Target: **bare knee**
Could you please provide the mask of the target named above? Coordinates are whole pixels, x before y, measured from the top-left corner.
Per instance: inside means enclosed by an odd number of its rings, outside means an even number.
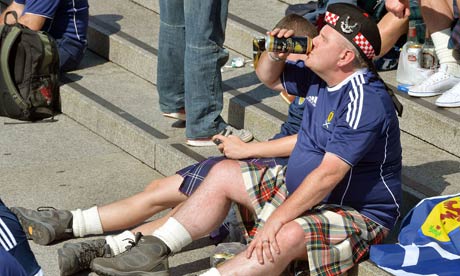
[[[161,179],[158,179],[154,180],[149,184],[145,187],[144,192],[151,192],[156,190],[160,187],[161,183]]]
[[[229,181],[232,182],[238,174],[241,174],[241,170],[238,162],[234,160],[223,160],[214,165],[210,171],[206,179],[211,180],[215,180],[216,184],[214,185],[220,185],[217,183],[224,183]]]
[[[306,258],[305,237],[305,233],[302,228],[298,223],[292,221],[282,226],[276,237],[278,244],[281,248],[281,251],[286,250],[293,254],[293,259]]]
[[[211,189],[219,191],[220,194],[224,195],[233,200],[237,200],[240,199],[242,194],[244,194],[245,190],[241,169],[239,162],[234,160],[223,160],[213,166],[206,179]]]

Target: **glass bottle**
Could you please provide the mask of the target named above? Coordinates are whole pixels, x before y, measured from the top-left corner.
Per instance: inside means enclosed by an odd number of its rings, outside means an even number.
[[[431,37],[427,37],[429,38],[426,38],[424,43],[422,47],[422,67],[425,69],[429,69],[433,70],[437,68],[438,66],[438,59],[436,55],[435,48],[432,40]]]
[[[409,26],[406,45],[405,46],[407,57],[408,65],[411,67],[417,68],[421,68],[422,62],[421,64],[422,54],[422,46],[419,42],[417,36],[417,31],[415,23],[417,23],[416,22],[412,20],[410,21],[409,22]]]

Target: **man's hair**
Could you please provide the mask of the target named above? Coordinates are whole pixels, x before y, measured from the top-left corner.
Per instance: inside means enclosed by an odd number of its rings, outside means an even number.
[[[342,39],[344,40],[345,47],[350,50],[354,52],[355,57],[352,62],[353,66],[358,69],[365,68],[369,68],[369,64],[362,56],[358,50],[351,42],[346,39]]]
[[[318,32],[315,26],[306,19],[303,17],[296,14],[289,14],[284,17],[276,24],[274,28],[286,29],[290,29],[294,31],[294,35],[297,36],[307,36],[311,38],[312,38],[318,35]]]

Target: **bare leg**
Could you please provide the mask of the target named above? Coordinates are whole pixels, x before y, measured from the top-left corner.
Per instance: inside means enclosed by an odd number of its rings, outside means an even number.
[[[423,17],[426,27],[430,34],[439,31],[443,30],[450,27],[453,21],[453,11],[452,0],[421,0],[421,9]]]
[[[393,46],[401,36],[407,33],[409,20],[408,17],[401,19],[397,17],[392,13],[388,12],[379,22],[378,25],[379,31],[382,39],[381,50],[379,56],[380,57],[386,54]]]
[[[178,210],[174,217],[178,221],[184,226],[194,240],[212,231],[223,222],[229,210],[230,206],[232,200],[245,206],[249,210],[253,210],[250,200],[245,188],[239,163],[233,160],[224,160],[213,166],[207,177],[196,191]]]
[[[219,272],[223,275],[261,275],[265,276],[272,275],[280,275],[292,260],[297,259],[307,260],[307,254],[304,242],[305,237],[305,233],[298,223],[294,222],[290,222],[282,227],[276,238],[280,247],[280,255],[274,255],[274,262],[266,262],[262,264],[259,263],[255,254],[249,259],[245,257],[246,252],[241,253],[218,268]]]
[[[144,235],[150,235],[157,229],[165,223],[168,219],[174,215],[183,203],[181,203],[168,212],[167,214],[158,219],[143,224],[131,230],[132,233],[140,232]]]
[[[98,210],[103,228],[104,231],[112,231],[126,229],[141,223],[155,214],[168,208],[174,207],[188,198],[178,190],[183,179],[182,177],[176,174],[159,180],[155,180],[142,192],[128,198],[117,201],[104,206],[98,207]]]

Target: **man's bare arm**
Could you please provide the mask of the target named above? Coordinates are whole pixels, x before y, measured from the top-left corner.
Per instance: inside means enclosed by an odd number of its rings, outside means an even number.
[[[350,165],[335,155],[330,153],[326,153],[320,165],[307,176],[296,190],[272,215],[276,219],[280,219],[282,224],[286,223],[293,220],[322,201],[336,186],[343,178],[350,169]]]
[[[23,14],[24,9],[24,5],[20,4],[17,3],[13,1],[2,14],[0,18],[0,23],[4,25],[5,15],[8,11],[16,11],[19,17],[18,21],[32,30],[38,31],[41,30],[44,25],[46,21],[46,18],[42,16],[33,14]],[[15,23],[13,17],[9,17],[7,18],[8,22],[7,23],[11,24]]]
[[[385,0],[385,5],[387,10],[392,13],[399,18],[402,18],[409,17],[410,13],[410,11],[409,0]]]
[[[273,257],[272,250],[280,255],[280,248],[276,239],[276,235],[284,225],[300,216],[301,214],[310,209],[319,203],[331,192],[350,169],[349,165],[334,154],[326,153],[320,165],[305,178],[295,192],[290,195],[283,204],[280,205],[270,216],[262,229],[260,229],[249,246],[246,252],[246,257],[250,259],[255,249],[259,263],[264,263],[264,255],[269,261],[273,262]],[[269,245],[264,248],[264,242]]]
[[[297,134],[295,135],[289,136],[268,141],[259,142],[247,143],[242,142],[237,136],[232,136],[226,137],[221,135],[217,135],[212,138],[217,138],[223,142],[217,146],[221,152],[228,158],[234,159],[255,158],[286,157],[290,155],[294,147],[297,140]]]
[[[13,1],[2,13],[0,17],[0,23],[1,25],[5,24],[5,14],[10,11],[16,11],[16,12],[19,18],[22,14],[24,9],[24,5],[20,4],[17,3]],[[11,24],[15,23],[14,20],[15,19],[11,16],[12,17],[8,17],[8,21],[7,23]]]
[[[270,88],[277,91],[281,91],[284,89],[280,81],[280,77],[284,69],[285,61],[289,55],[286,53],[277,53],[264,51],[262,54],[258,62],[256,73],[260,81]],[[280,29],[275,29],[267,34],[272,35],[278,37],[289,37],[294,34],[294,30]]]

